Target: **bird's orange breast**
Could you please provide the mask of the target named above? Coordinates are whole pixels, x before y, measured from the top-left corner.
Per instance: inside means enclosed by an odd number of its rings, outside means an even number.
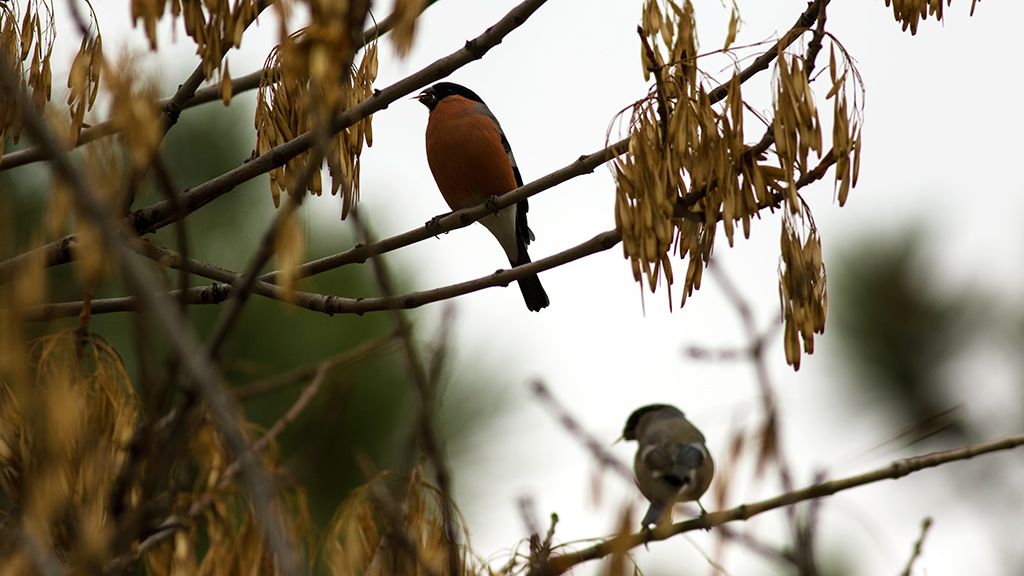
[[[426,133],[426,151],[429,166],[439,189],[449,206],[454,210],[470,207],[484,202],[491,196],[497,196],[517,188],[515,177],[509,158],[503,147],[498,127],[488,115],[480,111],[481,104],[460,96],[448,96],[439,101],[430,113]]]

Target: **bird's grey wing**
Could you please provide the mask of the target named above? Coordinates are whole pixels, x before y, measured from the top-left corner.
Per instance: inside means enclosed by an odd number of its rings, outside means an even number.
[[[664,474],[670,472],[673,466],[674,458],[671,450],[661,445],[650,446],[643,450],[641,457],[645,466],[657,475]]]
[[[673,468],[682,469],[682,468],[695,469],[699,467],[703,464],[705,456],[703,452],[697,447],[689,444],[676,447],[673,456]]]

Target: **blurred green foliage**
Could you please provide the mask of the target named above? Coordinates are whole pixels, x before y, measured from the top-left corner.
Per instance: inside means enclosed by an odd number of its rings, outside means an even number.
[[[842,358],[859,377],[853,379],[862,393],[881,400],[901,415],[903,426],[921,425],[924,429],[954,435],[957,442],[966,438],[968,428],[958,419],[940,415],[956,407],[956,403],[944,389],[941,379],[950,362],[977,334],[975,309],[970,297],[964,294],[946,295],[932,285],[938,274],[927,266],[923,232],[914,229],[901,235],[867,239],[842,252],[830,266],[833,321],[831,325],[843,351]]]
[[[356,452],[364,453],[380,469],[415,465],[415,457],[409,455],[414,410],[411,389],[406,380],[404,359],[393,346],[356,362],[331,369],[318,396],[279,438],[279,453],[288,477],[283,481],[303,484],[314,520],[322,528],[352,487],[365,483],[365,475],[354,462]],[[222,352],[230,383],[241,385],[300,366],[311,365],[392,331],[391,317],[385,314],[327,316],[253,295]],[[188,111],[168,134],[162,155],[179,190],[188,188],[239,165],[251,154],[251,113],[241,99],[228,109],[212,104]],[[264,177],[246,183],[185,219],[191,256],[238,272],[244,269],[275,212]],[[47,205],[49,182],[45,164],[0,173],[0,202],[14,232],[3,259],[37,244]],[[94,315],[88,328],[110,341],[123,356],[136,388],[141,385],[139,357],[140,341],[138,328],[131,314]],[[351,224],[337,221],[327,225],[308,217],[334,201],[330,196],[309,198],[305,206],[307,258],[317,258],[352,246]],[[372,296],[378,294],[368,266],[350,266],[300,282],[299,289],[348,296]],[[243,403],[249,421],[267,429],[282,416],[309,382],[309,378]],[[73,263],[48,270],[51,301],[79,301],[83,294]],[[190,306],[189,315],[200,337],[208,332],[223,306]],[[94,298],[121,296],[130,293],[117,277],[95,288]],[[32,337],[78,324],[76,318],[29,326]],[[152,181],[146,183],[132,207],[138,208],[163,199]],[[147,237],[160,245],[179,250],[173,225]],[[168,287],[177,287],[177,271],[158,270]],[[400,270],[394,270],[400,287],[409,283]],[[156,341],[159,350],[159,327],[151,327]],[[163,358],[155,358],[157,367],[167,360],[165,345]]]

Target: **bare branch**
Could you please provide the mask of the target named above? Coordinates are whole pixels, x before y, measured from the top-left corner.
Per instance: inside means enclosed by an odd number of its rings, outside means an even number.
[[[579,551],[566,553],[551,559],[544,573],[550,576],[561,574],[583,562],[604,557],[616,550],[624,547],[630,549],[650,542],[665,540],[677,534],[700,529],[708,529],[729,522],[744,520],[763,513],[800,502],[830,496],[839,492],[888,479],[897,479],[918,471],[994,452],[1013,449],[1024,444],[1024,433],[985,443],[894,461],[888,465],[860,475],[824,482],[751,504],[743,504],[728,510],[709,513],[705,516],[674,524],[664,529],[647,530],[636,534],[623,535]]]
[[[786,34],[740,73],[740,83],[744,82],[758,73],[767,69],[781,51],[797,40],[801,34],[817,21],[819,12],[823,6],[828,4],[829,0],[813,0]],[[708,93],[710,102],[715,103],[723,99],[728,95],[729,84],[727,81]]]
[[[386,253],[447,232],[468,226],[483,217],[554,187],[580,175],[593,173],[594,169],[610,160],[614,156],[625,152],[628,148],[628,138],[589,155],[581,156],[571,164],[498,197],[497,202],[489,206],[486,202],[476,206],[456,211],[434,218],[422,227],[388,238],[364,245],[360,244],[347,251],[309,262],[296,268],[295,274],[300,278],[312,276],[353,263],[363,263],[373,256]],[[277,281],[280,270],[261,275],[260,280],[273,283]]]
[[[291,302],[297,306],[328,314],[362,314],[368,312],[413,308],[495,286],[507,286],[522,277],[556,267],[613,247],[620,241],[619,232],[612,230],[598,235],[588,241],[559,253],[515,268],[501,270],[477,279],[430,290],[373,298],[347,298],[300,291],[294,291]],[[62,317],[77,316],[82,308],[82,301],[28,307],[24,311],[25,321],[46,321]],[[186,301],[191,304],[220,304],[231,297],[230,286],[215,284],[210,286],[194,287],[187,291]],[[92,315],[137,310],[140,303],[135,295],[125,297],[95,300],[90,303]],[[255,281],[252,293],[287,302],[283,288],[273,284]],[[203,274],[210,273],[217,267],[207,264]],[[165,293],[171,297],[180,297],[178,290]],[[234,280],[240,277],[234,273]]]
[[[317,364],[304,366],[263,379],[234,389],[236,398],[243,400],[269,393],[308,379],[316,375],[321,367],[325,365],[329,369],[337,366],[354,362],[376,352],[389,348],[394,342],[396,337],[392,334],[383,337],[367,341]]]
[[[621,241],[618,231],[612,230],[600,234],[588,241],[559,253],[509,270],[500,270],[488,276],[436,289],[383,298],[346,298],[299,291],[295,291],[292,300],[286,299],[283,288],[259,279],[253,283],[252,292],[262,296],[292,303],[298,306],[330,315],[344,313],[357,314],[399,308],[409,309],[494,286],[506,286],[522,277],[544,271],[613,247]],[[183,296],[177,291],[168,292],[169,296],[181,298],[188,304],[218,304],[230,298],[230,285],[239,281],[240,276],[231,271],[192,259],[185,262],[174,252],[150,243],[144,243],[144,254],[171,268],[188,265],[190,272],[228,285],[217,284],[191,288]],[[298,268],[310,274],[316,274],[355,262],[362,262],[372,254],[380,254],[422,240],[418,236],[425,227],[366,245],[359,245],[346,252],[314,261]],[[576,163],[500,197],[497,204],[499,209],[544,189],[541,184],[531,188],[536,183],[560,178],[569,179],[566,174],[585,169],[602,151],[579,159]],[[81,314],[82,301],[41,305],[25,309],[25,321],[45,321]],[[91,304],[91,314],[102,314],[137,310],[138,302],[134,296],[94,300]],[[481,217],[491,212],[484,204],[452,213],[437,220],[442,228],[448,226],[459,229],[463,217]],[[801,188],[821,178],[835,161],[831,154],[827,154],[819,165],[796,181],[796,186]],[[778,194],[772,203],[759,209],[775,207],[783,200]],[[260,277],[275,280],[279,270]],[[0,280],[4,266],[17,260],[12,259],[0,265]],[[624,140],[604,150],[629,143]],[[68,237],[69,242],[73,247],[73,237]],[[18,259],[28,259],[24,253]]]

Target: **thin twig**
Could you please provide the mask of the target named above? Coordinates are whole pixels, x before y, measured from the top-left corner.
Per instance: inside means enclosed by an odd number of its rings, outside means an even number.
[[[177,216],[174,227],[178,248],[183,264],[179,269],[179,284],[178,289],[181,294],[180,304],[183,309],[187,306],[185,295],[190,285],[189,254],[188,236],[184,217],[180,211],[180,203],[178,199],[178,190],[173,177],[159,152],[154,156],[153,167],[154,174],[164,194],[172,203],[177,212]]]
[[[346,298],[299,291],[295,291],[292,299],[287,299],[283,288],[257,279],[252,288],[254,294],[292,303],[300,307],[330,315],[343,313],[360,314],[399,307],[409,309],[494,286],[506,286],[522,277],[556,267],[611,248],[621,241],[618,231],[610,230],[574,247],[531,263],[508,270],[501,270],[481,278],[431,290],[415,292],[389,298]],[[230,286],[240,279],[237,273],[192,259],[187,264],[193,273],[224,283],[192,288],[184,295],[188,304],[219,304],[230,298]],[[44,321],[79,315],[83,302],[68,302],[35,306],[25,310],[25,321]],[[90,304],[93,315],[137,310],[138,302],[134,296],[95,300]],[[173,251],[150,244],[141,252],[173,268],[184,264]],[[348,255],[364,249],[377,255],[398,247],[387,245],[390,240],[398,241],[413,231],[381,241],[359,246],[338,256]],[[828,167],[835,163],[835,159],[829,154],[819,165],[796,182],[799,189],[823,177]],[[316,265],[316,274],[357,260],[352,259],[339,263],[340,258],[328,264]],[[479,209],[475,207],[457,212],[445,217],[441,221]],[[179,292],[169,292],[171,297],[180,297]],[[330,257],[310,263],[324,263]],[[506,202],[504,195],[498,204]],[[781,202],[781,195],[775,203]]]
[[[327,372],[332,366],[331,361],[325,361],[319,365],[314,379],[303,391],[286,413],[268,430],[266,434],[253,443],[245,452],[245,456],[253,458],[264,450],[290,424],[296,419],[318,393]],[[244,462],[242,458],[236,458],[226,469],[213,489],[203,494],[192,503],[186,516],[190,520],[196,518],[203,510],[214,502],[215,495],[224,491],[239,472],[243,470]],[[187,523],[177,516],[172,516],[160,524],[156,532],[139,544],[137,555],[141,555],[152,548],[175,532],[186,528]],[[113,561],[114,565],[124,566],[132,558],[131,554],[127,554]]]
[[[575,438],[589,450],[593,458],[603,466],[613,470],[628,482],[633,483],[633,471],[605,449],[603,445],[592,435],[586,431],[556,399],[542,382],[538,380],[532,383],[532,390],[545,407],[556,417],[561,425]]]
[[[546,576],[556,576],[583,562],[600,558],[624,547],[630,549],[650,542],[664,540],[681,533],[702,529],[708,529],[729,522],[744,520],[763,513],[800,502],[830,496],[839,492],[888,479],[897,479],[918,471],[995,452],[1014,449],[1024,444],[1024,433],[980,444],[893,461],[888,465],[863,474],[821,483],[751,504],[742,504],[731,509],[712,513],[672,525],[663,530],[646,530],[636,534],[622,536],[605,541],[586,549],[568,553],[552,558],[545,572]]]
[[[901,576],[911,576],[912,569],[915,562],[920,556],[922,552],[922,547],[928,532],[931,526],[933,521],[931,517],[927,517],[923,519],[921,527],[921,533],[913,548],[912,554],[904,570],[901,574]]]
[[[375,90],[373,95],[334,117],[326,128],[332,134],[338,133],[415,91],[450,74],[468,63],[481,58],[506,36],[525,22],[546,0],[525,0],[474,40],[467,41],[464,47],[381,90]],[[183,201],[189,211],[194,211],[243,183],[281,166],[313,146],[316,138],[313,132],[306,132],[283,144],[277,146],[256,158],[230,171],[201,184],[182,194]],[[170,215],[168,208],[162,201],[136,212],[129,217],[132,226],[142,234],[166,225]]]
[[[448,551],[448,575],[460,576],[462,569],[457,546],[450,476],[433,423],[433,402],[436,390],[432,385],[413,335],[411,326],[400,307],[393,305],[390,309],[395,326],[395,332],[402,343],[408,373],[418,400],[418,430],[424,455],[433,465],[442,502],[442,515]],[[393,300],[394,284],[389,270],[381,255],[370,259],[378,286],[386,299]],[[350,213],[361,238],[369,244],[373,241],[372,233],[356,207]]]
[[[498,197],[496,203],[490,204],[486,202],[473,207],[456,211],[432,219],[425,225],[398,235],[367,244],[358,244],[350,250],[315,260],[297,267],[294,272],[299,278],[312,276],[353,263],[363,263],[373,256],[386,253],[456,229],[467,227],[481,218],[554,187],[580,175],[593,173],[594,169],[608,161],[612,156],[625,152],[628,147],[628,139],[594,153],[581,156],[571,164]],[[280,270],[261,275],[260,280],[275,283],[281,274]]]
[[[233,286],[227,307],[218,317],[207,339],[206,351],[211,358],[216,358],[230,331],[240,316],[242,310],[255,286],[257,275],[274,254],[275,240],[288,219],[298,217],[296,213],[306,195],[306,187],[310,179],[319,169],[324,156],[327,134],[322,132],[322,139],[308,159],[299,176],[291,184],[286,201],[264,233],[258,247],[245,272]]]
[[[385,336],[364,342],[335,356],[316,364],[301,366],[292,370],[271,376],[234,389],[235,396],[240,400],[244,400],[269,393],[308,379],[314,376],[323,365],[332,368],[357,361],[369,355],[389,348],[395,343],[395,337],[392,333]]]
[[[261,452],[289,425],[296,419],[317,394],[328,370],[332,367],[330,363],[325,362],[320,364],[314,379],[303,391],[297,400],[285,414],[275,422],[271,428],[248,449],[254,454]],[[236,459],[225,471],[223,476],[218,485],[219,490],[224,488],[233,476],[238,473],[241,465],[240,459]]]

